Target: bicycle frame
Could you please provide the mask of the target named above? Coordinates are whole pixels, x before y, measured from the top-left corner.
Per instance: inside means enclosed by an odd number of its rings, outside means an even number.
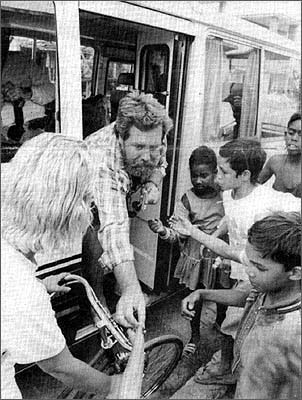
[[[101,304],[93,290],[87,281],[80,276],[71,274],[68,281],[64,280],[64,284],[68,285],[79,283],[84,286],[91,308],[94,322],[101,335],[101,347],[106,350],[112,348],[113,361],[106,365],[102,363],[102,367],[111,368],[104,373],[112,374],[112,366],[115,374],[123,372],[123,377],[118,389],[114,392],[115,398],[146,398],[159,388],[171,373],[175,367],[182,353],[183,345],[181,339],[174,335],[165,335],[155,338],[144,343],[143,330],[138,331],[133,345],[129,340],[126,333],[123,332],[123,327],[118,324],[112,317],[109,311]],[[157,363],[154,364],[154,358],[159,356],[158,349],[167,345],[170,350],[172,345],[172,352],[168,351],[168,363],[164,363],[164,368],[159,368]],[[58,398],[81,398],[85,393],[72,388],[65,388]],[[96,363],[104,357],[103,351],[100,349],[88,364],[97,369]],[[144,387],[143,381],[147,373],[151,373],[150,378],[146,380]],[[151,356],[151,370],[148,370],[150,358]],[[74,394],[77,397],[67,397]],[[155,348],[155,352],[152,358],[152,353]],[[154,366],[156,371],[154,376]]]
[[[87,297],[90,303],[91,307],[93,311],[93,318],[95,326],[103,333],[102,338],[101,344],[102,348],[107,349],[111,348],[118,342],[123,348],[129,352],[131,352],[132,348],[132,344],[131,343],[120,327],[103,305],[101,304],[93,290],[85,278],[72,274],[68,277],[73,279],[71,280],[65,281],[64,284],[69,285],[76,283],[79,283],[83,285],[85,289]]]

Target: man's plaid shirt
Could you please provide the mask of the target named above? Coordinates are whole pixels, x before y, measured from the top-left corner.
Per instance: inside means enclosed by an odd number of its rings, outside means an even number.
[[[98,236],[103,252],[99,260],[103,267],[109,270],[113,270],[118,264],[134,260],[133,249],[129,240],[129,220],[126,202],[126,195],[130,188],[130,180],[128,175],[124,169],[124,163],[121,150],[121,140],[116,136],[114,128],[115,122],[88,136],[85,141],[88,146],[94,167],[93,191],[94,201],[98,209],[100,225]],[[149,179],[158,185],[165,174],[166,162],[165,155],[163,155],[159,166]]]

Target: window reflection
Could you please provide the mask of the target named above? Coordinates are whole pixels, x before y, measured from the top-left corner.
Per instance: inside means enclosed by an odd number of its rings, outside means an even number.
[[[300,104],[300,92],[301,86],[300,66],[298,61],[272,52],[265,51],[264,73],[262,107],[262,137],[277,137],[283,136],[287,121],[292,114],[299,111]]]
[[[168,72],[169,54],[169,50],[168,46],[164,45],[152,45],[148,46],[145,46],[142,52],[142,60],[143,64],[141,70],[143,77],[141,77],[142,86],[141,89],[147,93],[152,93],[156,99],[157,98],[160,103],[164,105],[166,104],[167,88]]]
[[[259,51],[251,47],[225,41],[221,39],[212,37],[207,39],[206,48],[206,55],[204,109],[202,134],[205,139],[213,141],[222,140],[228,140],[240,137],[250,136],[254,136],[256,132],[258,97],[259,65]]]
[[[20,9],[16,10],[2,7],[1,12],[1,57],[2,61],[1,70],[1,162],[9,161],[14,155],[21,144],[27,140],[45,131],[55,132],[55,94],[56,72],[56,44],[54,15],[44,13],[38,4],[35,4],[35,12]],[[49,2],[48,11],[54,10],[53,5]],[[31,28],[35,26],[40,26],[37,30]]]

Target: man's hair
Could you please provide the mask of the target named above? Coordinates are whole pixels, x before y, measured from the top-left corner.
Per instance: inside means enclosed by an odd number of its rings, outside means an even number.
[[[210,166],[211,171],[216,172],[217,170],[217,158],[215,153],[214,150],[206,146],[201,146],[193,150],[189,159],[189,165],[191,170],[194,165],[198,165],[203,164]]]
[[[301,120],[301,113],[297,113],[299,112],[295,113],[290,117],[290,118],[288,122],[287,127],[288,127],[294,122],[297,120]]]
[[[253,247],[257,251],[261,253],[263,257],[269,257],[274,261],[283,265],[286,271],[289,271],[296,266],[301,265],[301,214],[298,212],[291,212],[287,213],[283,212],[277,212],[254,223],[248,232],[248,241]]]
[[[1,231],[4,238],[15,248],[25,254],[42,250],[48,251],[72,245],[75,238],[84,233],[87,229],[92,219],[90,204],[93,175],[93,170],[87,146],[82,140],[76,140],[60,134],[43,133],[25,142],[8,165],[7,174],[2,176],[6,186],[1,191],[2,206],[1,221]]]
[[[219,155],[222,157],[227,159],[229,163],[231,168],[236,172],[236,176],[240,175],[246,170],[250,171],[251,175],[250,179],[251,183],[256,183],[258,176],[262,169],[266,160],[266,153],[261,147],[261,143],[253,139],[238,138],[226,143],[219,150]]]
[[[143,131],[147,131],[161,125],[163,129],[162,141],[163,139],[172,128],[173,124],[166,111],[164,106],[159,103],[151,94],[142,94],[130,93],[120,100],[115,126],[116,132],[125,142],[129,137],[129,130],[131,126],[135,126]]]

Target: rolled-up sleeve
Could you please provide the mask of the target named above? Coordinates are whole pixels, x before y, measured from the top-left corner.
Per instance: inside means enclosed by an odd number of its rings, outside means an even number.
[[[114,149],[111,143],[101,143],[101,139],[96,141],[93,136],[87,140],[94,165],[93,190],[94,201],[98,209],[100,223],[100,227],[98,233],[98,238],[103,251],[99,260],[102,266],[108,270],[113,270],[117,265],[134,260],[133,250],[129,238],[129,222],[126,201],[127,186],[129,182],[128,176],[123,170],[110,168],[113,166]],[[107,130],[111,126],[104,128]]]
[[[121,263],[134,260],[133,250],[129,240],[129,222],[126,201],[126,195],[114,177],[110,177],[110,171],[101,170],[98,180],[99,184],[96,192],[95,201],[99,211],[100,227],[98,234],[98,238],[103,250],[100,261],[104,268],[111,270]]]

